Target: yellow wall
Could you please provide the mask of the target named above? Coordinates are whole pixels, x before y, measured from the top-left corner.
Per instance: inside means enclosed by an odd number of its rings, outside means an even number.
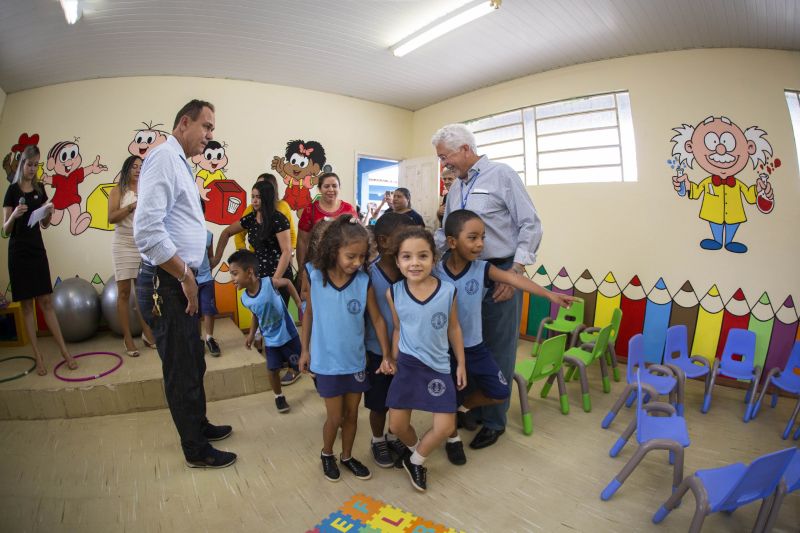
[[[574,280],[587,267],[598,280],[612,270],[622,286],[636,273],[647,290],[662,276],[673,293],[688,278],[701,296],[716,282],[725,301],[741,286],[752,306],[766,289],[777,310],[787,295],[800,296],[799,254],[796,233],[800,223],[800,176],[791,124],[783,89],[800,87],[800,53],[762,50],[729,49],[683,51],[630,57],[564,68],[514,80],[457,97],[415,112],[413,121],[412,156],[433,155],[429,137],[442,125],[545,102],[618,90],[630,91],[636,142],[639,182],[633,183],[534,186],[528,189],[543,220],[544,236],[538,259],[552,272],[565,265]],[[749,221],[741,226],[736,237],[750,247],[744,255],[700,250],[698,241],[709,236],[708,224],[698,218],[700,203],[677,197],[670,180],[671,129],[685,123],[695,125],[711,114],[728,116],[743,128],[756,125],[764,129],[782,166],[772,180],[777,201],[773,213],[764,216],[753,206],[745,206]],[[755,182],[755,172],[750,167],[739,176],[747,185]],[[704,177],[698,165],[687,171],[694,182]]]
[[[292,139],[317,140],[325,147],[328,161],[342,177],[342,198],[352,203],[354,196],[354,169],[356,152],[400,159],[408,156],[412,115],[410,111],[347,97],[306,90],[248,82],[206,78],[138,77],[93,80],[49,86],[8,95],[0,127],[0,157],[4,156],[21,132],[40,133],[43,156],[57,142],[78,137],[84,165],[90,165],[98,153],[108,172],[89,176],[79,189],[84,207],[88,195],[98,184],[111,182],[128,154],[128,145],[144,120],[164,124],[161,129],[170,131],[176,111],[191,98],[205,98],[217,107],[215,139],[227,143],[226,153],[229,158],[227,177],[236,180],[248,192],[257,175],[268,170],[273,155],[284,155],[286,142]],[[96,271],[104,280],[113,273],[110,255],[112,232],[90,229],[75,237],[69,233],[67,213],[64,222],[44,232],[53,278],[78,275],[89,280]],[[7,268],[0,269],[0,285],[4,290],[8,281]],[[7,245],[0,247],[0,264],[6,265]],[[208,223],[208,228],[218,235],[223,227]]]

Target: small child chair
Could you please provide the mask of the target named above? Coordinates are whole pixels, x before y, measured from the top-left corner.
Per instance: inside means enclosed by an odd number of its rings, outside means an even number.
[[[546,316],[540,323],[539,331],[537,334],[537,341],[541,342],[543,330],[544,329],[557,334],[570,334],[583,325],[584,315],[584,300],[581,298],[576,298],[568,308],[562,307],[558,307],[558,313],[555,319]]]
[[[643,373],[638,367],[634,379],[636,386],[637,408],[636,416],[609,451],[610,457],[616,457],[635,431],[639,446],[631,458],[601,493],[601,499],[605,501],[611,498],[647,454],[653,450],[667,450],[669,454],[669,461],[673,466],[673,491],[677,487],[683,477],[684,449],[690,445],[690,441],[685,419],[677,414],[676,410],[672,405],[660,402],[651,402],[644,405],[644,396],[641,378]],[[659,413],[667,416],[650,416],[650,412]]]
[[[759,412],[763,398],[770,384],[772,384],[778,389],[798,396],[798,402],[793,412],[788,421],[783,433],[782,438],[787,439],[796,420],[800,411],[800,341],[796,341],[785,367],[782,371],[778,368],[774,368],[769,371],[760,394],[752,410],[751,418],[755,418]],[[773,391],[771,405],[774,409],[778,399],[777,391]]]
[[[645,362],[644,337],[641,333],[631,337],[629,342],[627,366],[627,385],[602,422],[601,427],[608,428],[624,404],[630,407],[639,388],[643,389],[646,395],[653,399],[660,395],[669,395],[670,403],[676,408],[678,416],[683,416],[683,389],[679,380],[675,376],[672,370],[662,365],[651,365],[645,368]],[[637,385],[637,379],[641,383]]]
[[[748,389],[744,400],[746,404],[745,413],[743,417],[744,423],[749,421],[761,374],[761,367],[755,364],[755,356],[756,336],[754,332],[743,329],[730,329],[721,358],[714,361],[710,379],[705,395],[701,413],[707,413],[710,407],[713,388],[717,375],[721,375],[735,379],[750,381],[751,385]]]
[[[609,338],[606,355],[607,363],[612,366],[614,381],[619,382],[620,378],[618,367],[618,362],[615,350],[615,344],[621,323],[622,317],[622,312],[620,308],[615,308],[612,313],[610,324],[612,328]],[[582,328],[578,327],[573,333],[570,346],[577,346],[579,340],[582,345],[595,342],[601,328],[597,327]]]
[[[787,468],[782,479],[779,483],[772,506],[769,512],[763,531],[768,532],[772,529],[779,513],[785,496],[789,493],[800,490],[800,450],[795,453],[794,457]]]
[[[599,360],[601,369],[603,389],[604,393],[610,392],[610,382],[608,376],[607,365],[604,357],[611,329],[610,325],[602,329],[599,333],[597,341],[592,344],[584,344],[579,347],[573,347],[566,351],[564,355],[564,362],[571,367],[567,376],[567,382],[575,371],[579,373],[581,384],[583,408],[585,412],[591,412],[591,399],[589,395],[589,389],[588,378],[586,369],[594,360]]]
[[[515,380],[519,383],[520,378],[525,384],[525,394],[527,397],[533,382],[548,378],[540,394],[542,398],[546,398],[555,379],[558,384],[560,405],[562,414],[569,414],[569,405],[563,373],[563,361],[566,344],[567,335],[559,335],[544,341],[536,347],[533,358],[520,361],[515,366]],[[533,431],[532,416],[529,410],[522,413],[523,433],[529,436]],[[523,387],[519,387],[520,398],[523,394]]]
[[[654,523],[660,523],[680,502],[687,490],[692,490],[696,501],[696,509],[689,529],[689,533],[700,533],[705,517],[709,514],[720,511],[731,513],[740,507],[756,500],[763,500],[754,531],[762,531],[759,527],[770,508],[779,482],[796,452],[794,447],[759,457],[748,466],[741,463],[737,463],[717,468],[697,471],[683,480],[678,488],[657,511],[652,518]]]
[[[675,325],[667,329],[662,364],[673,371],[679,379],[679,386],[682,394],[686,378],[692,379],[704,377],[707,394],[710,380],[710,364],[706,358],[699,356],[689,356],[687,330],[686,325]],[[683,415],[683,404],[681,403],[679,409],[679,414]]]

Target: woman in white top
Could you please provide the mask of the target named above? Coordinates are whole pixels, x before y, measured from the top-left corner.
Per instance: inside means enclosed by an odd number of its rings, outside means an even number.
[[[137,156],[133,155],[126,159],[120,172],[120,183],[109,192],[109,222],[116,225],[112,242],[112,253],[117,291],[117,310],[124,338],[125,350],[128,356],[135,357],[139,355],[131,334],[129,308],[132,282],[137,276],[141,258],[133,236],[133,220],[137,202],[137,191],[139,175],[143,160]],[[154,348],[154,336],[137,309],[137,317],[142,326],[142,340],[147,346]]]

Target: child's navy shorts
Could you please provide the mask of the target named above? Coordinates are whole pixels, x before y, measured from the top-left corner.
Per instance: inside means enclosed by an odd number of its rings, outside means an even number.
[[[367,408],[371,410],[385,413],[389,409],[386,405],[386,400],[390,384],[392,383],[393,375],[381,374],[375,373],[380,367],[383,357],[367,350],[367,374],[371,387],[364,395],[364,403]]]
[[[276,347],[265,346],[267,369],[271,371],[280,369],[286,363],[295,370],[298,370],[298,362],[301,351],[301,345],[299,337],[295,336],[282,346]]]

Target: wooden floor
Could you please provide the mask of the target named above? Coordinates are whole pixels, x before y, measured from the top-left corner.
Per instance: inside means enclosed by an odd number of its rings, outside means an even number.
[[[594,410],[587,414],[580,409],[578,384],[570,383],[571,414],[561,416],[554,392],[549,400],[538,399],[538,386],[531,394],[535,428],[532,437],[522,435],[517,401],[512,402],[508,430],[496,445],[481,451],[468,450],[467,466],[450,466],[442,449],[429,458],[429,493],[414,493],[404,471],[376,468],[369,457],[367,411],[362,409],[355,455],[372,468],[373,480],[358,481],[344,471],[341,483],[328,483],[322,476],[318,457],[324,408],[307,376],[285,390],[292,412],[278,415],[270,391],[208,404],[211,422],[232,424],[236,432],[220,446],[240,454],[234,467],[213,471],[189,470],[183,464],[174,426],[167,410],[75,419],[0,422],[0,531],[28,532],[202,532],[229,533],[241,531],[304,532],[358,491],[454,529],[473,532],[554,531],[616,532],[629,531],[686,531],[695,506],[691,495],[658,527],[649,522],[652,514],[670,493],[671,470],[665,452],[646,459],[610,502],[602,502],[598,494],[632,454],[632,443],[615,460],[607,452],[632,414],[624,410],[609,430],[600,429],[600,421],[623,386],[614,382],[611,395],[601,393],[598,375],[591,375]],[[700,415],[701,383],[691,382],[687,392],[687,417],[692,443],[686,454],[686,473],[738,461],[748,462],[759,455],[798,444],[779,437],[793,402],[783,398],[775,410],[765,406],[757,420],[743,424],[743,391],[717,388],[710,414]],[[715,514],[706,519],[706,532],[746,532],[754,522],[758,505],[751,505],[730,516]],[[775,531],[800,532],[800,494],[788,496]],[[429,425],[429,416],[414,417],[419,429]],[[520,356],[529,351],[526,343],[521,343]]]

